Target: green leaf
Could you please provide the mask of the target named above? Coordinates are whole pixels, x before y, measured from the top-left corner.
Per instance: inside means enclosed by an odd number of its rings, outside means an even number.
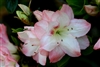
[[[15,33],[23,31],[23,28],[18,28],[16,29],[12,28],[12,33]]]
[[[83,16],[83,19],[87,19],[86,20],[91,16],[87,14]]]
[[[67,0],[65,1],[69,4],[68,5],[72,7],[73,11],[75,16],[78,16],[86,14],[85,10],[84,9],[84,5],[87,4],[88,4],[88,0]]]
[[[31,11],[30,11],[29,7],[23,4],[18,4],[18,5],[27,16],[30,15]]]
[[[65,55],[61,60],[57,62],[57,67],[65,67],[68,62],[70,58],[68,55]]]
[[[18,0],[6,0],[6,7],[9,12],[12,13],[14,12],[18,4]]]
[[[88,38],[91,44],[93,42],[92,39],[92,37],[88,36]]]
[[[13,41],[15,45],[19,45],[19,41],[13,36],[11,36],[12,40]]]
[[[92,53],[93,51],[93,45],[90,45],[87,49],[83,50],[82,51],[83,56],[84,55],[88,55]]]

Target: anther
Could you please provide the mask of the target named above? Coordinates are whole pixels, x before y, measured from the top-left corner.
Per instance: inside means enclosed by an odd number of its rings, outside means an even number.
[[[73,30],[73,28],[70,29]]]
[[[33,44],[32,46],[34,46]]]
[[[59,44],[59,42],[56,43]]]
[[[63,39],[60,40],[63,41]]]

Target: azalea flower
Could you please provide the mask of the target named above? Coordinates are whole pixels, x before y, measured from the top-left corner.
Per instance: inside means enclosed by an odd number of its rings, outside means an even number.
[[[41,65],[45,65],[46,61],[46,56],[40,54],[40,49],[39,51],[40,46],[40,42],[37,37],[36,37],[32,31],[34,30],[34,27],[25,26],[24,28],[25,30],[26,31],[18,32],[18,38],[25,44],[21,44],[21,50],[23,53],[24,54],[27,56],[32,57],[35,61],[36,59],[37,63],[40,63]]]
[[[9,51],[5,46],[1,45],[0,46],[0,66],[3,67],[19,67],[19,65],[18,65],[16,60],[14,59]]]
[[[1,45],[6,47],[10,52],[15,60],[18,61],[19,59],[19,55],[14,53],[17,53],[17,49],[16,46],[9,41],[6,30],[6,26],[4,24],[0,24],[0,47]]]
[[[41,55],[45,55],[48,54],[50,61],[51,62],[53,63],[58,61],[66,54],[67,54],[72,57],[77,57],[81,55],[81,51],[79,50],[84,49],[85,49],[89,46],[89,42],[87,37],[86,35],[90,29],[91,26],[92,25],[85,20],[83,19],[75,19],[74,16],[73,12],[70,6],[69,6],[65,4],[63,4],[62,8],[59,10],[58,10],[55,12],[47,10],[43,10],[43,12],[37,10],[33,12],[36,17],[38,20],[38,22],[34,25],[34,29],[33,31],[36,36],[40,41],[41,45],[40,51]]]
[[[100,37],[97,42],[95,44],[93,48],[95,50],[100,49]]]

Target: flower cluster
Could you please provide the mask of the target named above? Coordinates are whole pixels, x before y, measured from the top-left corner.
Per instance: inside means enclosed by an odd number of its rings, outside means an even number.
[[[19,55],[15,54],[17,53],[17,49],[16,46],[13,45],[8,39],[6,31],[6,26],[4,24],[0,24],[0,66],[3,67],[19,67],[18,63],[17,62],[19,58]]]
[[[19,19],[23,22],[29,26],[24,26],[24,30],[19,32],[17,32],[18,38],[21,41],[20,46],[16,46],[12,43],[9,40],[8,35],[7,37],[6,27],[4,24],[0,24],[0,66],[5,67],[19,67],[18,60],[19,62],[20,56],[16,53],[18,53],[18,50],[22,52],[25,56],[30,57],[31,57],[38,63],[45,66],[46,64],[47,58],[49,58],[50,62],[51,63],[55,63],[59,61],[66,55],[70,56],[71,57],[77,57],[81,56],[81,50],[84,50],[90,46],[90,42],[88,38],[87,34],[91,28],[91,24],[84,19],[80,19],[74,18],[74,14],[72,9],[69,5],[65,4],[62,5],[61,9],[54,12],[55,11],[45,10],[41,11],[37,10],[33,11],[33,13],[38,21],[32,26],[32,24],[29,19],[28,17],[31,13],[30,9],[26,6],[21,4],[19,4],[20,8],[24,11],[16,11],[16,13]],[[97,11],[91,12],[92,9],[96,10],[98,8],[89,5],[85,5],[85,9],[88,14],[92,16],[96,15],[99,12]],[[100,49],[100,38],[94,46],[93,49],[98,50],[96,49]]]

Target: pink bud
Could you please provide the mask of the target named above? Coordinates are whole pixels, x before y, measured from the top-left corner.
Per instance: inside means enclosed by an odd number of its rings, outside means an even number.
[[[91,16],[96,16],[99,12],[99,10],[97,6],[87,5],[83,6],[85,7],[85,10],[87,13],[88,14]]]

